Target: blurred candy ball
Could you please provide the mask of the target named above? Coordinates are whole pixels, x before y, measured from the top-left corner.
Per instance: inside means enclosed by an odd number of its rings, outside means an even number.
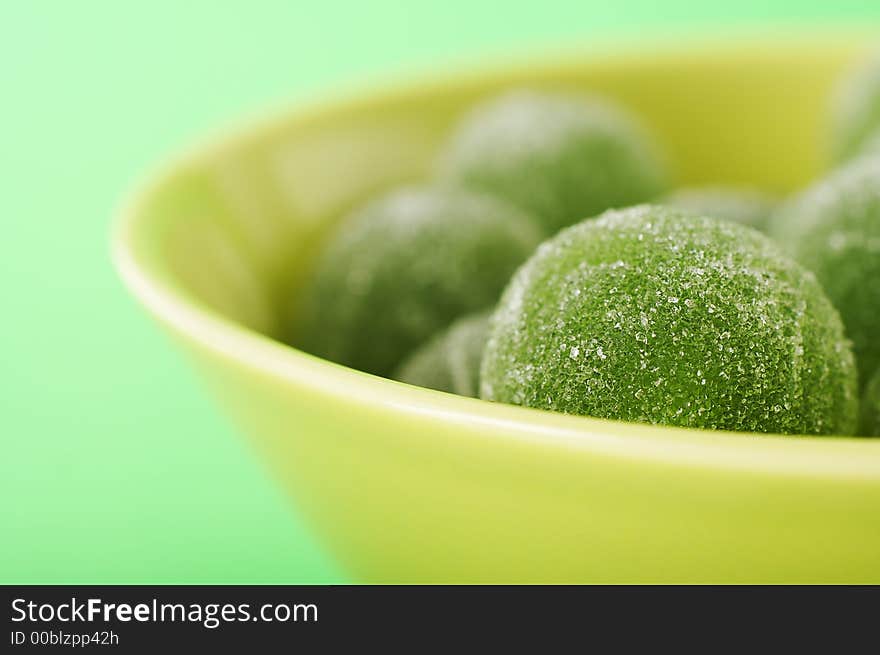
[[[835,162],[842,162],[850,159],[862,151],[868,138],[880,128],[880,52],[843,79],[835,91],[832,101],[832,156]]]
[[[719,186],[681,188],[665,196],[661,202],[666,205],[694,215],[708,216],[740,223],[762,231],[774,208],[775,202],[770,195],[755,189],[744,187]]]
[[[843,319],[849,337],[852,341],[862,381],[880,366],[880,237],[880,156],[859,159],[833,173],[784,205],[771,221],[768,232],[803,265],[814,272]]]
[[[870,379],[866,387],[862,398],[861,407],[861,423],[860,434],[864,436],[880,436],[880,369],[878,369]]]
[[[458,320],[447,329],[435,336],[405,360],[394,376],[398,380],[411,384],[470,397],[479,397],[479,377],[480,365],[487,336],[490,312],[482,312]]]
[[[865,140],[858,149],[853,158],[858,158],[880,156],[880,126],[878,129],[874,130]]]
[[[440,163],[440,177],[506,198],[539,218],[547,234],[613,207],[623,207],[655,198],[667,188],[666,171],[655,144],[636,119],[623,109],[604,100],[520,91],[510,93],[478,107],[461,123]]]
[[[312,354],[377,375],[389,375],[405,356],[461,316],[493,306],[513,271],[529,256],[541,239],[533,220],[522,211],[496,198],[460,189],[412,188],[393,193],[344,218],[319,259],[299,312],[295,343]]]
[[[608,213],[570,228],[543,244],[515,275],[495,313],[481,369],[481,398],[568,413],[639,422],[714,429],[792,434],[852,434],[858,421],[855,363],[839,317],[812,274],[789,259],[766,237],[738,224],[655,206],[641,206]]]

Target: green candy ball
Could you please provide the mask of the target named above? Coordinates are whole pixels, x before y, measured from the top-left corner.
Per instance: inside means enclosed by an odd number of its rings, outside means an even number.
[[[679,189],[669,194],[662,200],[662,204],[696,215],[708,216],[740,223],[762,231],[774,208],[775,202],[771,196],[758,190],[744,187],[714,186],[706,187],[688,187]]]
[[[831,117],[832,158],[838,163],[851,159],[863,150],[866,140],[880,128],[880,53],[858,68],[840,82],[832,98]]]
[[[858,149],[853,158],[853,159],[877,156],[880,156],[880,127],[871,133],[864,141]]]
[[[459,317],[494,305],[513,271],[529,256],[541,239],[533,220],[520,210],[495,198],[459,189],[415,188],[398,191],[351,214],[341,223],[318,260],[299,311],[294,343],[308,352],[366,372],[388,376],[406,355]]]
[[[767,237],[738,224],[653,205],[609,212],[568,229],[543,244],[515,274],[494,315],[481,369],[481,398],[568,413],[648,423],[713,429],[791,434],[851,434],[857,423],[856,373],[853,357],[838,315],[812,274],[783,255]]]
[[[479,372],[484,348],[488,333],[489,312],[482,312],[458,320],[445,330],[434,337],[408,357],[394,375],[395,379],[411,384],[470,397],[479,397]]]
[[[861,403],[861,423],[860,434],[864,436],[880,436],[880,369],[878,369],[870,379],[865,388]]]
[[[857,160],[834,172],[784,205],[770,222],[769,232],[792,255],[806,267],[814,272],[843,319],[849,337],[852,341],[862,380],[880,366],[880,224],[880,157],[870,157]]]
[[[512,92],[478,107],[464,120],[440,160],[441,178],[503,197],[540,218],[547,234],[613,207],[622,207],[651,199],[666,190],[666,172],[654,143],[637,121],[624,110],[608,102],[584,97],[520,92]]]

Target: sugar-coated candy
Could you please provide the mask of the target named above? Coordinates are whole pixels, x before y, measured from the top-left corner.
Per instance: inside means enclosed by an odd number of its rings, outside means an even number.
[[[813,275],[785,255],[771,240],[751,228],[727,221],[691,215],[665,207],[645,205],[606,213],[565,230],[542,245],[514,276],[495,311],[481,368],[481,398],[568,413],[630,421],[712,429],[789,434],[853,434],[859,416],[855,362],[838,315]]]

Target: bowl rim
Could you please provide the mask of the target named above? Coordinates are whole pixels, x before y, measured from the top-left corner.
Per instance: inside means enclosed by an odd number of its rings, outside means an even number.
[[[293,105],[206,140],[172,159],[135,187],[115,214],[111,231],[111,258],[127,289],[158,322],[189,341],[236,365],[318,392],[342,402],[363,404],[390,412],[426,417],[497,439],[524,441],[543,449],[557,449],[573,456],[595,454],[684,466],[815,478],[858,479],[880,482],[880,439],[857,437],[789,436],[727,432],[632,423],[564,414],[483,401],[414,386],[358,371],[311,355],[241,325],[204,304],[175,279],[156,248],[159,227],[145,218],[142,209],[154,194],[191,167],[208,162],[227,149],[249,142],[283,124],[290,128],[334,112],[349,112],[398,99],[436,94],[465,85],[514,80],[523,66],[515,59],[504,64],[485,63],[465,73],[430,74],[417,81],[411,80],[337,94],[326,99]],[[527,62],[531,73],[609,65],[625,69],[649,48],[669,63],[707,54],[724,59],[793,47],[852,47],[853,39],[862,40],[876,33],[863,27],[839,29],[803,30],[784,38],[738,34],[720,41],[717,36],[672,42],[662,39],[648,45],[590,48],[588,52],[556,54]]]

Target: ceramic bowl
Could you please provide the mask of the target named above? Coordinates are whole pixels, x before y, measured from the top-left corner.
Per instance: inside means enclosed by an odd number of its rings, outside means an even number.
[[[785,37],[705,39],[700,43],[605,49],[397,86],[290,111],[223,138],[175,162],[133,197],[117,221],[113,244],[115,262],[129,289],[196,365],[224,411],[252,443],[321,539],[356,580],[379,582],[880,582],[880,440],[765,436],[676,429],[561,415],[463,398],[382,379],[313,357],[277,340],[322,237],[338,216],[371,195],[398,183],[424,179],[452,125],[473,103],[511,87],[581,90],[608,95],[638,112],[667,148],[678,182],[690,185],[710,182],[745,183],[783,194],[822,173],[827,100],[834,81],[870,44],[866,35],[818,33]]]

